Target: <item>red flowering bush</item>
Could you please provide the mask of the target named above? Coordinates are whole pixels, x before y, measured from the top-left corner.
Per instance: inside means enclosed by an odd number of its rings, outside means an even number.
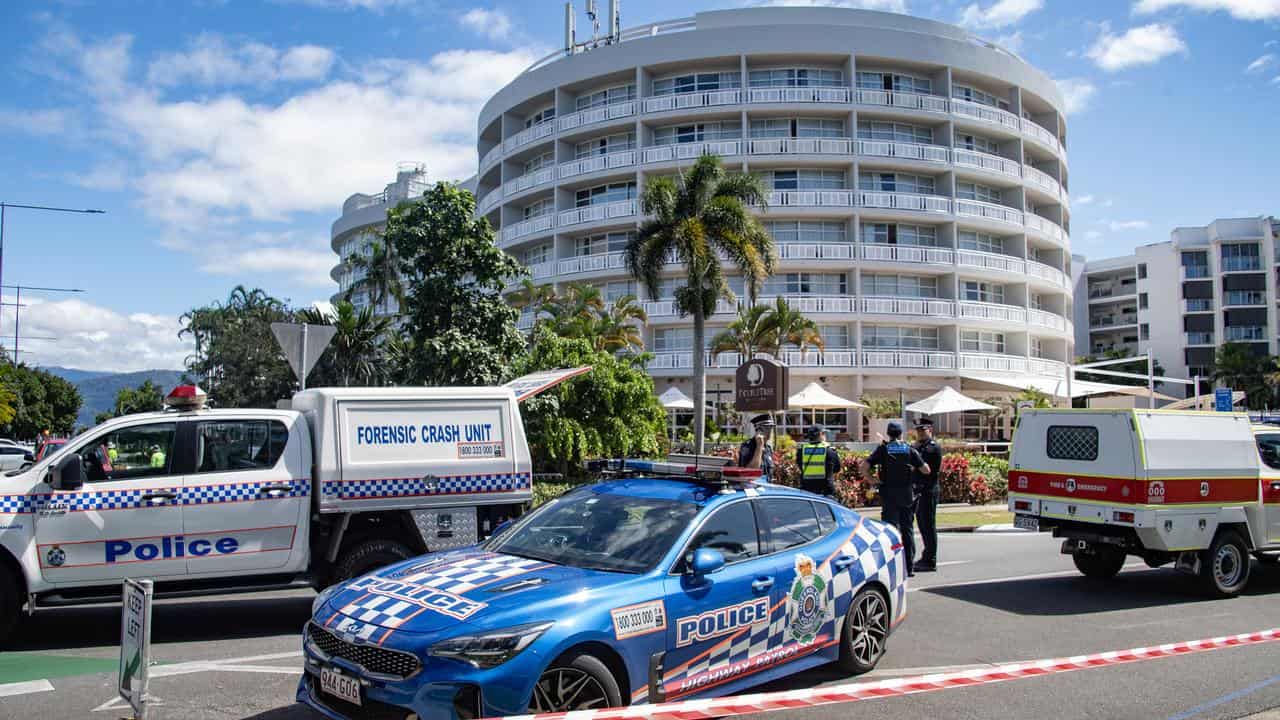
[[[970,463],[966,456],[956,453],[944,454],[939,480],[941,491],[940,503],[968,502],[970,495]]]
[[[994,494],[985,477],[979,474],[974,476],[968,485],[969,493],[968,502],[972,505],[984,505],[992,501]]]
[[[878,501],[873,500],[870,496],[872,487],[871,482],[860,477],[858,473],[858,463],[866,454],[850,453],[843,453],[841,457],[841,467],[834,479],[836,497],[841,504],[851,508],[863,507]]]

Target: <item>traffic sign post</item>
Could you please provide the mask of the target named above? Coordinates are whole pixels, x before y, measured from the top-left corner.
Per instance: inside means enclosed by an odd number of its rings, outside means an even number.
[[[1218,412],[1231,412],[1233,408],[1233,390],[1229,388],[1216,388],[1214,393],[1215,409]]]
[[[336,328],[331,325],[315,325],[275,322],[270,325],[273,334],[283,351],[289,364],[299,381],[300,389],[306,390],[306,378],[318,360],[323,351],[336,333]]]
[[[133,708],[135,720],[146,720],[146,692],[149,676],[151,612],[153,593],[153,582],[149,580],[136,581],[132,579],[125,579],[123,583],[123,594],[121,628],[121,647],[118,680],[118,693]]]

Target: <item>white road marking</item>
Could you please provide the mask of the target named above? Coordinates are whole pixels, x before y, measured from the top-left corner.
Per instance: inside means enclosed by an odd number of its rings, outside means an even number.
[[[1079,571],[1069,570],[1055,572],[991,578],[981,578],[951,583],[941,583],[922,586],[908,587],[907,592],[956,587],[993,583],[1010,582],[1024,580],[1078,576]],[[1144,562],[1125,564],[1122,569],[1147,568]]]
[[[44,692],[49,692],[55,689],[47,679],[41,679],[39,680],[0,684],[0,697],[6,697]]]
[[[130,708],[129,704],[122,698],[117,696],[92,709],[91,712],[102,712],[114,710],[118,710]],[[164,703],[159,698],[147,693],[145,697],[145,702],[148,707],[164,706]]]
[[[294,659],[302,656],[302,650],[286,652],[230,658],[191,661],[166,665],[156,665],[150,669],[149,678],[154,679],[209,672],[221,672],[298,675],[303,671],[300,667],[250,664],[266,661]],[[125,706],[116,704],[122,701],[118,698],[113,698],[94,708],[93,712],[121,709]],[[148,703],[152,702],[148,695]]]
[[[952,566],[972,563],[974,561],[968,560],[959,560],[957,561],[946,561],[937,563],[937,567]]]

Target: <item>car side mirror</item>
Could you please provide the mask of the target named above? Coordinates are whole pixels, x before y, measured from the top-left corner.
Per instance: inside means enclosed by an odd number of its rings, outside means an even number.
[[[67,491],[76,490],[84,485],[84,471],[82,458],[76,453],[71,453],[61,458],[51,470],[51,486],[57,490]]]
[[[697,577],[711,574],[721,569],[725,564],[724,555],[719,551],[708,548],[695,549],[692,560],[689,564],[690,572]]]

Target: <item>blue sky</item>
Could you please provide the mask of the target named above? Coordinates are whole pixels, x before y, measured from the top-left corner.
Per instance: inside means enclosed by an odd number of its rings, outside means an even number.
[[[76,298],[24,296],[23,335],[58,337],[24,344],[29,362],[108,370],[180,367],[188,348],[175,336],[182,311],[225,296],[236,283],[258,286],[301,306],[331,295],[328,228],[349,193],[379,191],[401,160],[425,161],[433,177],[459,179],[474,170],[475,114],[486,98],[532,61],[559,45],[563,10],[560,0],[470,3],[441,0],[6,0],[0,13],[0,201],[99,208],[108,214],[90,217],[12,210],[7,214],[3,282],[84,288]],[[778,0],[769,4],[844,5],[903,12],[959,24],[1006,45],[1062,83],[1072,109],[1069,126],[1074,251],[1096,257],[1123,253],[1137,245],[1167,239],[1170,228],[1220,217],[1279,213],[1275,168],[1280,167],[1280,0]],[[696,11],[762,3],[751,1],[631,0],[623,5],[624,27],[689,15]],[[13,332],[12,308],[0,316],[0,336]]]

